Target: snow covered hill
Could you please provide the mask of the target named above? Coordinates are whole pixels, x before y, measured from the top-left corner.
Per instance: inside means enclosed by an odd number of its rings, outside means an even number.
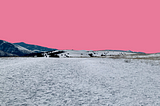
[[[27,54],[34,53],[32,51],[18,45],[15,45],[6,41],[2,40],[0,40],[0,50],[6,53],[12,54],[13,55],[22,56]]]
[[[99,50],[95,51],[91,50],[90,51],[84,50],[60,50],[43,47],[36,45],[32,45],[21,42],[19,43],[10,43],[3,40],[0,40],[0,49],[1,51],[0,56],[25,56],[34,57],[32,56],[39,57],[51,57],[68,58],[88,58],[92,57],[103,58],[126,58],[131,59],[143,59],[141,58],[148,59],[160,59],[160,53],[148,54],[141,52],[136,52],[128,50],[129,51],[117,50]]]
[[[18,56],[13,54],[7,53],[5,52],[0,50],[0,57],[7,57],[14,56]]]
[[[29,56],[31,54],[32,56],[33,52],[35,54],[43,52],[52,51],[57,50],[58,49],[53,49],[49,48],[36,45],[32,45],[21,42],[19,43],[12,43],[2,40],[0,40],[0,52],[1,50],[0,55],[2,57],[7,56],[5,57],[10,56]]]
[[[20,43],[15,43],[13,44],[18,45],[25,48],[34,52],[44,52],[57,50],[58,49],[54,49],[40,46],[36,45],[27,44],[23,42],[18,42]]]
[[[130,56],[135,55],[143,55],[141,54],[145,55],[145,53],[135,52],[121,51],[117,50],[113,51],[115,50],[104,50],[94,51],[78,50],[55,50],[57,51],[47,52],[46,52],[48,55],[49,58],[51,56],[52,58],[51,54],[56,54],[56,57],[65,58],[85,58],[94,57],[103,58],[110,57],[117,58]],[[63,52],[59,53],[60,51],[64,51]]]

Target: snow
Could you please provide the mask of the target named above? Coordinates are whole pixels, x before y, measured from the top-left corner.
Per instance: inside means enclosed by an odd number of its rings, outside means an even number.
[[[156,60],[159,59],[160,61],[160,54],[143,54],[141,55],[136,54],[132,55],[128,55],[127,58],[132,58],[133,59],[137,58],[148,59],[152,59]]]
[[[66,56],[72,58],[83,58],[81,57],[85,58],[90,57],[89,54],[93,54],[94,57],[102,57],[101,55],[103,54],[104,56],[103,57],[117,56],[126,56],[136,54],[138,53],[123,52],[125,51],[122,52],[118,51],[110,51],[106,50],[94,51],[78,50],[62,50],[65,52],[60,54],[59,55],[60,58],[65,58]],[[62,51],[60,50],[55,50],[57,51],[53,51],[53,52]]]
[[[29,54],[29,53],[33,53],[33,51],[27,49],[21,46],[17,45],[14,46],[16,47],[21,51],[24,53]]]
[[[0,58],[0,105],[3,106],[41,106],[160,106],[160,60],[156,60],[134,59],[121,59],[99,58],[23,58],[16,57],[12,58]]]

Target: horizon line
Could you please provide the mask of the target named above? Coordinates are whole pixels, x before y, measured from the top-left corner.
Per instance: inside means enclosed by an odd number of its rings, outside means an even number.
[[[23,43],[27,44],[40,46],[52,49],[63,50],[77,50],[81,51],[79,50],[92,51],[103,51],[107,50],[118,51],[127,51],[125,52],[129,51],[134,52],[138,52],[148,54],[153,54],[160,53],[160,52],[149,52],[149,53],[141,51],[135,51],[131,49],[125,50],[127,49],[59,49],[55,47],[55,48],[50,47],[41,45],[39,45],[32,43],[28,43],[21,41],[17,42],[13,42],[16,43]],[[3,40],[4,41],[8,42],[9,41]],[[11,43],[10,41],[9,43]]]

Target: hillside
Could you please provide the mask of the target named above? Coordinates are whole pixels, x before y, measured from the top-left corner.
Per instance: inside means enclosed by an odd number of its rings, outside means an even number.
[[[18,45],[25,48],[34,52],[40,52],[53,51],[58,49],[54,49],[40,46],[37,45],[27,44],[23,42],[18,42],[20,43],[15,43],[13,44]]]
[[[105,58],[109,57],[113,58],[111,57],[116,58],[122,58],[134,55],[141,55],[139,56],[143,55],[147,55],[145,53],[137,52],[119,51],[121,50],[101,50],[95,51],[89,50],[91,51],[81,50],[55,50],[57,51],[48,52],[44,53],[49,56],[46,57],[52,57],[67,58],[88,58],[92,57]]]
[[[6,41],[2,40],[0,40],[0,50],[4,52],[1,54],[8,53],[11,55],[14,55],[23,56],[27,54],[34,53],[32,51],[18,45],[15,45]]]
[[[7,57],[14,56],[18,56],[13,54],[7,53],[5,52],[0,50],[0,57]]]

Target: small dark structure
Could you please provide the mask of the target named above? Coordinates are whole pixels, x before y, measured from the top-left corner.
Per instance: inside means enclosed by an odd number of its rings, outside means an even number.
[[[87,55],[91,56],[89,57],[93,57],[95,56],[91,53]]]

